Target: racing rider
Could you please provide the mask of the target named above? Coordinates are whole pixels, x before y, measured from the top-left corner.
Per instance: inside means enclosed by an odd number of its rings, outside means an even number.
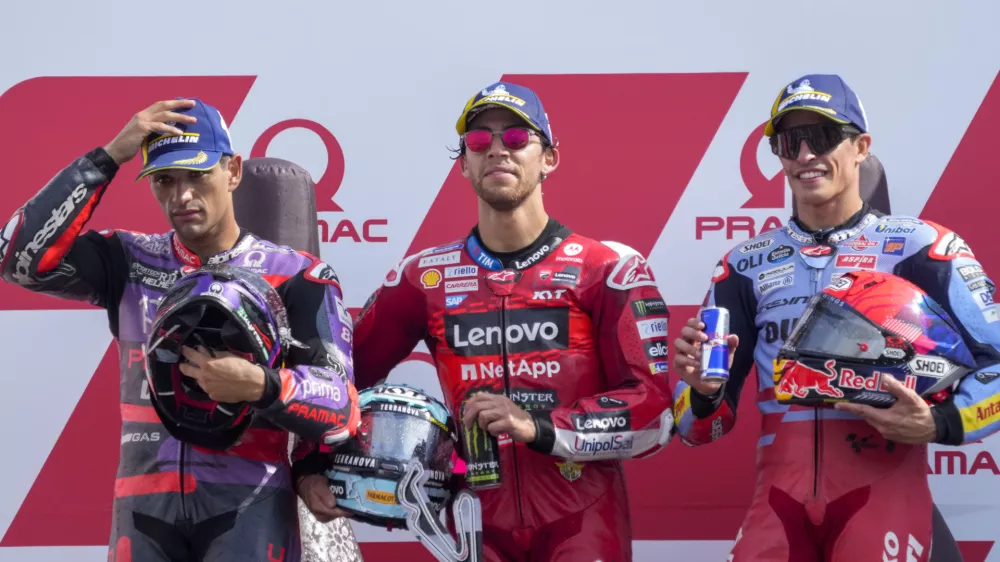
[[[704,383],[699,380],[700,343],[707,340],[702,322],[691,318],[675,343],[674,368],[683,377],[676,390],[675,421],[683,442],[694,446],[715,441],[734,427],[739,395],[750,369],[756,364],[758,375],[757,402],[762,415],[756,490],[732,552],[731,560],[848,560],[898,556],[910,560],[927,560],[931,552],[932,503],[927,474],[927,443],[957,445],[981,439],[1000,429],[1000,378],[995,373],[1000,363],[1000,325],[993,299],[994,285],[963,240],[944,226],[906,216],[885,216],[869,207],[860,197],[858,170],[872,143],[867,120],[858,97],[837,75],[808,75],[785,86],[774,103],[765,131],[795,195],[797,216],[783,229],[764,233],[730,250],[717,265],[705,302],[731,312],[731,375],[724,385]],[[809,298],[844,272],[856,269],[874,269],[899,275],[920,287],[955,319],[980,368],[962,379],[954,393],[942,401],[926,401],[889,376],[885,386],[897,399],[891,408],[879,409],[857,404],[838,403],[835,408],[780,405],[775,398],[772,363]]]
[[[544,208],[540,183],[558,167],[559,153],[541,102],[535,92],[519,85],[498,81],[470,98],[456,125],[460,138],[458,162],[478,197],[478,223],[465,238],[407,256],[388,275],[363,308],[355,327],[355,371],[359,390],[380,381],[423,340],[432,353],[447,404],[458,417],[461,403],[468,399],[463,422],[476,423],[500,440],[501,487],[476,492],[482,498],[484,550],[487,560],[631,560],[632,531],[621,459],[647,457],[665,446],[672,434],[671,394],[666,377],[668,312],[644,257],[624,244],[586,239],[548,216]]]
[[[349,320],[341,301],[341,289],[332,267],[311,256],[255,237],[235,223],[232,194],[241,181],[242,157],[233,151],[226,124],[218,110],[197,100],[160,101],[137,113],[112,141],[85,154],[63,169],[13,216],[3,232],[9,240],[0,269],[4,280],[34,291],[105,307],[120,354],[122,435],[109,560],[120,562],[135,560],[299,560],[298,516],[288,452],[289,434],[258,415],[237,444],[223,452],[181,443],[168,434],[150,403],[143,368],[144,348],[159,296],[185,272],[206,264],[226,263],[250,269],[271,282],[286,305],[293,336],[308,347],[293,348],[285,366],[315,381],[316,388],[329,387],[321,379],[352,379]],[[174,229],[166,234],[150,235],[118,230],[80,234],[119,168],[142,150],[143,164],[139,178],[149,177],[153,193]],[[232,354],[218,353],[214,359],[193,348],[183,352],[194,365],[188,372],[214,401],[251,402],[260,410],[279,403],[280,371],[259,366]],[[312,412],[288,405],[268,417],[278,425],[284,419],[314,420],[320,433],[337,430],[343,416],[338,412]],[[308,506],[321,517],[340,516],[322,477],[298,488]],[[295,456],[302,457],[317,445],[299,442]],[[345,428],[344,440],[354,432]]]

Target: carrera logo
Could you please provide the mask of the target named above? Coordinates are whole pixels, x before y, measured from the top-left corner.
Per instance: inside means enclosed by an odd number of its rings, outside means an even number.
[[[514,309],[507,312],[505,326],[501,327],[499,314],[495,312],[449,315],[444,317],[446,343],[456,354],[467,357],[500,355],[505,350],[507,354],[512,354],[562,349],[569,349],[569,309],[564,307],[552,307],[543,309]]]
[[[445,293],[447,293],[477,291],[479,287],[478,284],[478,279],[464,279],[466,280],[450,281],[445,281],[444,288]]]
[[[836,267],[841,268],[874,269],[876,268],[877,260],[877,256],[871,255],[838,255],[836,261]]]
[[[581,433],[615,433],[631,430],[630,416],[630,412],[626,410],[619,412],[593,412],[585,414],[569,414],[576,432]]]

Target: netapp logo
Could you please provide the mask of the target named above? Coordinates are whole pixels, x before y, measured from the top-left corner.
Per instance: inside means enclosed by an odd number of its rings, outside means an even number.
[[[567,349],[569,345],[569,309],[564,306],[540,309],[517,309],[508,311],[501,327],[501,316],[497,312],[449,315],[445,317],[445,334],[447,343],[458,355],[465,356],[500,355],[502,347],[509,353],[519,353],[559,349]]]

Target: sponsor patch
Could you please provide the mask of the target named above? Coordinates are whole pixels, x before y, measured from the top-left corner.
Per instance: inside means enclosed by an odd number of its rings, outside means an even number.
[[[649,364],[651,374],[657,374],[666,373],[668,370],[668,363],[664,361],[665,362],[657,362]]]
[[[445,281],[444,288],[445,293],[477,291],[479,287],[478,284],[478,279],[462,279],[464,280],[449,281]]]
[[[663,337],[667,336],[667,319],[649,319],[645,320],[640,320],[635,323],[640,333],[641,339],[648,339],[656,337]]]
[[[507,353],[511,354],[559,349],[567,349],[569,345],[569,309],[565,307],[549,307],[532,309],[513,309],[508,311],[507,322],[503,330],[498,324],[499,318],[496,312],[457,314],[444,316],[445,332],[445,339],[449,347],[458,355],[466,357],[488,355],[498,355],[502,345],[506,342]]]
[[[889,237],[884,240],[882,250],[882,254],[900,256],[904,253],[906,238],[900,237]]]
[[[450,278],[477,277],[479,267],[472,265],[460,265],[458,266],[451,266],[445,267],[444,276],[446,279]]]
[[[850,248],[857,252],[861,252],[867,249],[877,245],[876,241],[869,240],[863,233],[860,237],[852,241],[843,243],[842,245]]]
[[[635,317],[640,318],[657,315],[664,315],[668,313],[668,309],[663,299],[657,298],[651,299],[644,299],[632,301],[631,304]]]
[[[776,264],[784,262],[794,254],[794,248],[786,245],[782,245],[770,252],[767,257],[768,263]]]
[[[841,268],[875,269],[877,262],[877,256],[873,255],[838,255],[836,261],[836,267]]]
[[[591,412],[583,414],[570,414],[570,418],[573,425],[573,429],[578,433],[613,433],[627,431],[631,430],[630,410],[621,410],[612,412]]]
[[[459,306],[464,300],[468,295],[464,294],[462,295],[454,295],[445,297],[445,308],[453,308]]]
[[[748,242],[740,247],[738,251],[741,254],[762,250],[770,246],[774,243],[775,239],[773,237],[761,240]]]
[[[768,280],[758,284],[757,288],[760,294],[763,295],[771,291],[780,287],[786,287],[794,285],[794,275],[787,275],[780,278]]]
[[[668,347],[664,344],[662,340],[656,340],[654,341],[643,342],[645,354],[648,359],[653,362],[658,362],[668,358]]]
[[[776,278],[783,277],[792,273],[795,269],[795,264],[787,264],[779,267],[764,271],[758,274],[758,281],[761,282]]]
[[[426,289],[431,289],[436,288],[440,285],[442,278],[440,271],[437,269],[428,269],[421,274],[420,279],[422,286]]]
[[[958,271],[961,277],[967,282],[985,276],[985,273],[981,266],[977,264],[958,267]]]
[[[425,267],[438,266],[459,263],[461,256],[461,251],[455,251],[444,254],[426,255],[421,258],[418,263],[418,267],[422,268]]]

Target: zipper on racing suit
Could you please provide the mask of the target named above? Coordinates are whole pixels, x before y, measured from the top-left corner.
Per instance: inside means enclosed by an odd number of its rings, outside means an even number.
[[[501,339],[501,356],[503,372],[504,390],[505,397],[510,397],[510,370],[507,350],[506,327],[507,326],[506,309],[507,296],[500,296],[500,327],[502,336]],[[514,488],[517,501],[519,519],[523,527],[524,521],[523,509],[521,499],[521,490],[516,449],[516,444],[512,441],[510,445],[514,462]]]
[[[814,405],[814,452],[813,495],[814,499],[818,499],[819,495],[819,477],[821,458],[821,452],[820,448],[821,438],[820,408]],[[812,293],[817,294],[820,290],[820,279],[823,270],[815,268],[811,268]]]
[[[180,496],[180,518],[185,519],[187,518],[187,511],[185,503],[185,489],[184,484],[185,478],[185,461],[184,463],[185,454],[188,444],[181,440],[180,445],[180,450],[178,462],[178,476],[180,480],[179,484]]]

